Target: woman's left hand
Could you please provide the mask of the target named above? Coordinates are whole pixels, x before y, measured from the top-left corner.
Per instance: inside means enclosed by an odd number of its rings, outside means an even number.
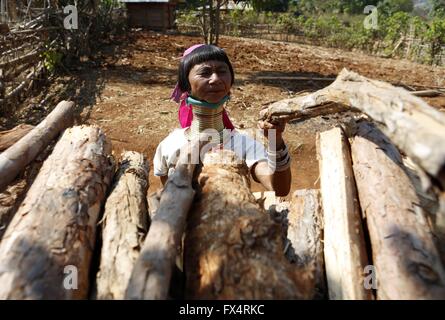
[[[279,122],[273,123],[267,121],[263,121],[261,119],[258,123],[258,128],[263,130],[265,136],[269,139],[269,130],[276,130],[276,145],[278,150],[282,145],[284,142],[282,136],[283,133],[285,129],[286,123],[284,120],[279,120]]]

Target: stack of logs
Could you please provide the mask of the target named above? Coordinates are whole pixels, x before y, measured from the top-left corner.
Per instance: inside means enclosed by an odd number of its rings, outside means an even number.
[[[179,161],[163,189],[147,198],[149,166],[143,155],[135,152],[124,152],[116,165],[111,153],[111,144],[99,127],[91,126],[73,126],[73,103],[62,101],[43,122],[34,128],[22,127],[0,134],[0,145],[6,146],[0,156],[0,228],[5,231],[0,237],[0,299],[160,299],[175,298],[210,299],[445,299],[445,273],[443,265],[444,221],[445,116],[402,89],[343,71],[331,86],[309,95],[275,103],[261,114],[264,119],[284,118],[288,120],[357,108],[366,116],[346,127],[336,127],[317,136],[321,190],[296,190],[289,203],[279,203],[256,198],[250,191],[249,170],[231,151],[223,150],[206,154],[199,169],[188,161],[190,153],[199,142],[180,154]],[[23,175],[32,166],[34,174]],[[60,134],[57,144],[50,143]],[[378,127],[368,119],[376,120]]]
[[[32,18],[31,21],[25,22],[10,30],[7,24],[1,24],[0,41],[0,51],[1,55],[0,62],[0,112],[6,113],[7,109],[6,106],[12,106],[14,101],[20,100],[22,96],[26,96],[36,80],[42,75],[45,70],[45,60],[50,61],[56,57],[44,56],[45,52],[49,53],[55,41],[50,42],[49,33],[50,29],[43,26],[46,15],[42,13]]]

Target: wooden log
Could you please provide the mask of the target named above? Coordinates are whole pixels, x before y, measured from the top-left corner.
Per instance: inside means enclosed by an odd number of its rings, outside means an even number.
[[[305,294],[305,275],[299,274],[284,257],[280,226],[269,217],[256,201],[250,190],[249,172],[245,163],[239,161],[234,153],[226,149],[205,155],[204,166],[198,179],[201,190],[200,198],[191,211],[184,246],[184,261],[186,276],[186,299],[295,299],[308,298]]]
[[[362,300],[371,298],[371,291],[364,289],[364,269],[368,264],[363,232],[358,203],[349,150],[344,134],[340,128],[335,128],[321,133],[317,137],[317,148],[320,170],[320,179],[322,199],[324,228],[324,252],[329,298],[335,300]]]
[[[102,246],[99,271],[97,275],[97,299],[123,299],[134,264],[138,256],[148,229],[148,218],[146,194],[148,186],[148,176],[149,168],[148,163],[142,154],[130,151],[122,154],[119,168],[115,176],[111,194],[107,197],[102,225]]]
[[[339,111],[353,108],[366,114],[381,125],[380,129],[387,135],[396,146],[415,161],[429,174],[437,179],[445,189],[445,114],[431,107],[423,100],[410,94],[407,90],[395,87],[387,83],[369,79],[344,69],[333,84],[321,90],[305,96],[284,100],[274,103],[261,112],[261,118],[273,121],[280,119],[288,120],[324,114],[329,103],[337,103],[336,107]]]
[[[439,204],[439,200],[438,193],[436,189],[429,176],[414,162],[410,158],[405,156],[406,157],[402,157],[403,165],[402,167],[407,174],[410,179],[411,184],[414,186],[415,190],[420,202],[419,202],[421,206],[427,214],[428,221],[431,228],[434,228],[434,224],[436,220],[436,213],[438,212]],[[379,129],[373,128],[374,131]]]
[[[22,174],[10,185],[7,188],[4,192],[0,193],[0,242],[6,230],[6,229],[20,205],[25,197],[27,192],[34,181],[44,161],[48,156],[52,150],[52,146],[50,145],[37,156],[35,160],[28,165]]]
[[[34,128],[34,126],[26,124],[20,124],[10,130],[0,132],[0,152],[5,150],[14,144],[27,134],[30,131]]]
[[[11,222],[0,244],[0,299],[86,299],[88,294],[90,261],[94,248],[97,219],[112,178],[113,166],[111,159],[111,145],[101,130],[96,127],[78,126],[66,130],[56,145],[52,153],[44,163],[21,206]]]
[[[324,297],[326,289],[324,268],[323,245],[323,215],[320,196],[320,191],[315,189],[296,190],[292,196],[288,219],[287,238],[290,242],[290,248],[285,252],[289,260],[295,262],[298,268],[306,274],[311,275],[309,278],[310,283],[307,287],[311,288],[311,298],[320,299]]]
[[[431,231],[433,232],[433,236],[442,261],[442,265],[445,266],[445,193],[433,183],[428,175],[409,158],[405,156],[403,159],[404,168],[412,184],[416,188],[416,193],[419,199],[419,203],[423,210],[425,211],[427,220]]]
[[[172,272],[169,293],[169,299],[183,299],[184,285],[183,262],[183,254],[182,245],[184,236],[182,236],[179,246],[176,254],[175,265]],[[148,210],[151,221],[154,217],[155,216],[160,205],[160,201],[162,193],[162,189],[158,189],[157,191],[153,192],[148,195]]]
[[[360,202],[366,218],[372,246],[373,262],[376,272],[378,286],[377,291],[377,299],[415,300],[422,299],[445,299],[445,273],[426,218],[415,189],[404,169],[402,159],[395,146],[378,130],[367,122],[361,122],[358,126],[357,136],[353,140],[351,147],[354,174],[356,181]]]
[[[177,250],[180,245],[185,226],[185,222],[194,197],[195,192],[192,187],[192,180],[195,168],[195,164],[191,163],[187,160],[191,154],[187,151],[193,150],[197,142],[194,142],[190,150],[182,150],[174,173],[170,174],[162,193],[158,210],[152,220],[151,225],[140,254],[133,269],[127,289],[125,297],[128,299],[167,299],[172,275],[172,271],[177,254]]]
[[[73,116],[74,102],[62,101],[56,107],[45,119],[18,142],[0,154],[0,175],[2,178],[0,181],[0,193],[15,178],[20,171],[36,157],[38,153],[42,151],[61,131],[72,125],[73,121]]]
[[[258,80],[266,80],[285,81],[326,81],[331,82],[335,80],[335,78],[331,78],[313,77],[306,77],[288,76],[259,76],[255,78]]]

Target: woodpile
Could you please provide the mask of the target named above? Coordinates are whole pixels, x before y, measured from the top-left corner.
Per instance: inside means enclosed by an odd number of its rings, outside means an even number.
[[[285,259],[279,225],[273,222],[259,206],[251,192],[248,169],[244,163],[240,163],[233,152],[225,150],[205,155],[203,169],[198,179],[201,194],[190,214],[186,235],[184,256],[186,279],[186,299],[306,299],[305,284],[306,275],[293,268]]]
[[[16,177],[19,172],[23,170],[25,166],[31,162],[58,134],[68,127],[72,125],[73,121],[73,110],[74,104],[71,102],[63,101],[57,105],[55,109],[37,126],[16,143],[9,148],[0,155],[0,174],[3,178],[0,182],[0,192]]]
[[[50,155],[43,165],[19,209],[15,214],[4,235],[0,244],[0,283],[0,299],[57,299],[86,298],[89,290],[89,269],[95,243],[96,225],[102,205],[105,200],[107,188],[111,181],[113,165],[110,161],[111,145],[99,128],[93,127],[78,126],[66,130]],[[78,277],[75,290],[67,290],[63,278],[67,266],[76,266]]]
[[[358,126],[357,134],[353,139],[351,145],[351,151],[354,164],[354,173],[361,205],[364,209],[372,247],[373,262],[379,275],[379,284],[377,294],[378,299],[437,299],[445,297],[445,274],[425,214],[415,190],[404,170],[400,153],[382,133],[367,122],[361,122]]]
[[[41,79],[45,72],[45,66],[43,54],[52,51],[56,42],[51,40],[48,28],[43,28],[45,14],[39,13],[32,16],[32,21],[12,26],[0,35],[0,51],[1,55],[0,62],[0,112],[7,112],[6,106],[12,106],[17,101],[28,94],[37,80]]]
[[[8,23],[0,23],[0,113],[8,114],[14,112],[18,103],[34,95],[41,84],[51,76],[56,69],[61,68],[68,69],[72,62],[78,62],[82,56],[89,56],[99,40],[105,39],[117,30],[124,20],[124,10],[117,5],[103,6],[99,5],[99,1],[80,0],[76,2],[76,14],[82,18],[82,22],[74,23],[77,19],[66,19],[73,16],[72,8],[66,12],[67,7],[63,6],[57,2],[53,3],[49,1],[33,1],[10,1],[10,8],[18,11],[8,11]],[[45,107],[47,97],[38,103],[38,106]]]
[[[192,182],[195,166],[187,161],[193,148],[182,151],[174,172],[170,175],[164,188],[160,199],[159,206],[152,220],[151,226],[142,248],[141,253],[132,272],[126,293],[126,299],[166,299],[168,296],[173,268],[178,250],[181,246],[182,236],[187,216],[193,201],[195,192],[192,186]]]
[[[343,69],[334,84],[311,94],[277,102],[261,113],[262,118],[272,121],[276,119],[303,119],[346,110],[357,110],[364,114],[360,120],[345,127],[339,127],[320,133],[317,137],[323,219],[323,236],[325,268],[329,299],[445,299],[444,255],[445,239],[444,226],[445,148],[445,116],[405,90],[380,81],[372,80]]]
[[[320,189],[297,190],[286,199],[276,198],[272,192],[252,194],[247,166],[230,151],[218,150],[207,153],[200,165],[190,164],[191,150],[201,150],[202,144],[194,140],[191,148],[181,150],[179,160],[162,189],[147,196],[149,181],[149,165],[144,155],[130,151],[123,153],[116,167],[111,151],[111,144],[99,127],[91,126],[72,126],[72,102],[63,102],[37,127],[20,126],[0,134],[0,144],[5,146],[0,155],[1,188],[0,205],[0,299],[324,299],[359,300],[386,299],[445,299],[445,199],[444,192],[445,144],[445,116],[402,89],[343,70],[333,85],[314,93],[275,103],[260,115],[272,121],[278,118],[293,119],[352,109],[363,112],[358,120],[317,134],[317,143]]]

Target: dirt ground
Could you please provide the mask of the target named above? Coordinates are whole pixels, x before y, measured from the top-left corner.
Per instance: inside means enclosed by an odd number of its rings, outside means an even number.
[[[19,123],[37,124],[49,111],[60,99],[72,99],[78,107],[78,123],[96,124],[101,127],[112,141],[114,154],[118,156],[124,150],[133,150],[144,153],[151,163],[157,144],[175,128],[179,127],[177,116],[177,105],[168,99],[176,81],[176,73],[180,55],[187,47],[200,42],[200,38],[180,35],[168,35],[145,31],[133,31],[128,35],[113,39],[99,52],[92,57],[84,57],[75,70],[67,70],[66,76],[58,78],[52,85],[39,92],[38,96],[25,102],[16,114],[7,118],[0,118],[0,130],[6,130]],[[331,81],[309,81],[260,80],[261,76],[299,76],[335,78],[342,68],[347,68],[369,77],[421,90],[425,87],[445,87],[445,68],[427,66],[404,61],[373,57],[356,52],[347,52],[335,49],[261,40],[222,37],[220,46],[226,50],[234,67],[236,80],[232,90],[232,98],[228,105],[228,113],[237,128],[255,128],[259,110],[271,102],[291,97],[304,90],[314,91],[329,85]],[[318,186],[318,166],[315,150],[315,136],[318,131],[330,128],[350,118],[350,114],[337,114],[288,125],[284,136],[292,153],[292,191],[303,188],[313,188]],[[445,97],[426,99],[433,106],[445,112]],[[160,184],[150,168],[150,191],[158,188]],[[254,184],[253,191],[263,190],[261,186]]]

